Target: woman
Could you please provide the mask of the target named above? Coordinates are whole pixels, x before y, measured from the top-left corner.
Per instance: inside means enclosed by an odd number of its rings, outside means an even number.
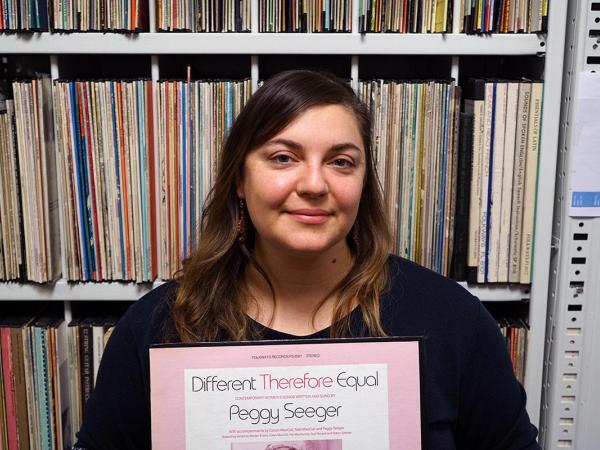
[[[370,118],[365,107],[346,84],[329,76],[308,71],[289,71],[271,78],[257,91],[236,120],[223,147],[217,179],[204,213],[198,250],[185,262],[180,278],[151,292],[130,308],[117,326],[105,351],[93,396],[88,403],[78,446],[90,449],[141,449],[150,447],[148,348],[152,343],[168,341],[198,341],[356,336],[425,336],[424,368],[424,442],[428,449],[537,449],[536,432],[525,411],[525,393],[514,376],[503,339],[496,324],[478,300],[452,281],[398,257],[390,257],[390,239],[370,147]]]

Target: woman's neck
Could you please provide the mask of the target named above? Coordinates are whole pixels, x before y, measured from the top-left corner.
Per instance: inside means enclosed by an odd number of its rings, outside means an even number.
[[[256,305],[249,305],[248,314],[254,319],[277,330],[299,335],[310,334],[331,324],[333,302],[336,298],[330,296],[332,291],[351,269],[353,262],[351,253],[345,241],[324,252],[314,255],[288,253],[279,249],[272,248],[257,241],[253,253],[258,263],[266,273],[273,287],[272,292],[264,278],[254,267],[250,267],[246,275],[246,283],[256,301]],[[273,293],[276,298],[273,305]],[[319,307],[316,317],[314,314]]]

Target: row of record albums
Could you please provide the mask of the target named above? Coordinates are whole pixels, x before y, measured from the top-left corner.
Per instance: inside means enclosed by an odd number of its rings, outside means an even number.
[[[455,31],[463,33],[538,33],[546,31],[549,6],[549,0],[356,0],[358,4],[358,32],[431,33],[447,33]],[[0,31],[46,31],[61,32],[84,31],[139,32],[149,31],[149,0],[0,0]],[[212,32],[249,32],[251,28],[251,0],[155,0],[155,29],[159,31]],[[352,0],[258,0],[258,32],[352,32]],[[453,30],[454,2],[459,2],[459,30]]]
[[[252,92],[251,81],[158,81],[154,86],[150,80],[52,81],[47,77],[5,82],[0,109],[0,280],[47,282],[60,278],[75,282],[98,281],[134,281],[139,283],[172,278],[198,242],[202,209],[214,181],[222,139]],[[394,253],[455,279],[475,283],[531,283],[543,86],[542,82],[526,80],[469,79],[463,89],[452,80],[422,81],[360,80],[357,93],[370,109],[374,125],[371,144],[393,235]]]
[[[120,315],[85,315],[67,324],[59,311],[54,311],[52,307],[44,307],[27,305],[29,312],[21,311],[2,312],[0,323],[0,449],[40,449],[57,450],[70,449],[76,440],[75,434],[79,429],[84,417],[85,403],[92,395],[104,349],[113,331]],[[498,317],[498,325],[505,338],[507,347],[517,377],[522,383],[525,372],[526,349],[528,331],[525,323],[519,318]]]

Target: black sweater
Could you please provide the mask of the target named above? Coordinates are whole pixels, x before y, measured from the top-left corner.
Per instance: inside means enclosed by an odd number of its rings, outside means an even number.
[[[391,289],[381,297],[381,319],[386,333],[391,336],[425,336],[424,388],[425,396],[424,444],[429,450],[476,449],[538,449],[535,427],[531,424],[525,408],[525,392],[514,376],[505,342],[495,321],[478,300],[453,281],[401,258],[390,257]],[[109,450],[150,449],[149,345],[162,342],[165,330],[170,328],[169,302],[176,286],[173,282],[163,285],[147,294],[130,307],[115,329],[104,352],[95,389],[86,406],[85,417],[76,448]],[[363,325],[360,312],[356,309],[351,319],[353,335],[362,335]],[[286,339],[299,337],[265,328],[264,339]],[[308,337],[328,337],[329,330],[323,330]]]

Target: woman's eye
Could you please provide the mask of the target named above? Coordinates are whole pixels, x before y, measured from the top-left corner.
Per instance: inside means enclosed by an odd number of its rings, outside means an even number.
[[[288,163],[292,161],[292,159],[289,155],[285,154],[278,154],[280,155],[276,155],[271,159],[277,163],[281,163],[283,164]]]
[[[350,160],[346,159],[338,158],[333,161],[333,163],[336,167],[345,168],[349,168],[353,166],[353,164]]]

